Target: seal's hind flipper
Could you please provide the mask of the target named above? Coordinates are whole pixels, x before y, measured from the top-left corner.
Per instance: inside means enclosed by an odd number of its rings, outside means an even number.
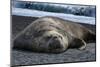
[[[87,34],[84,38],[84,41],[88,43],[91,43],[96,42],[96,33],[93,31],[88,29],[88,33]]]

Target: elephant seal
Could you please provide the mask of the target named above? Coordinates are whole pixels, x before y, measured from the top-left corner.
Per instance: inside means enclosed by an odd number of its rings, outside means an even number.
[[[26,49],[38,52],[42,52],[57,53],[63,52],[69,48],[77,48],[81,50],[85,48],[86,46],[86,42],[88,42],[90,40],[95,40],[95,36],[96,37],[94,32],[93,32],[87,28],[81,25],[71,21],[61,19],[61,18],[54,17],[48,16],[44,17],[42,17],[34,21],[29,25],[21,32],[14,38],[13,45],[14,43],[14,48]]]

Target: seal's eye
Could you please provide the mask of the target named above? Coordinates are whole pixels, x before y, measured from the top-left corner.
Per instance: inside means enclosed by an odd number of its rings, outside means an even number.
[[[58,37],[55,36],[52,38],[56,39]]]
[[[46,39],[51,39],[52,37],[51,36],[47,36]]]
[[[44,30],[40,30],[36,32],[39,34],[42,34],[46,31]]]
[[[42,33],[46,31],[47,30],[41,30],[37,31],[38,33]]]
[[[41,31],[43,30],[40,30],[36,32],[40,33],[43,32]]]
[[[48,39],[46,40],[52,39],[62,38],[61,39],[63,38],[60,36],[56,37],[58,36],[48,36],[44,38]]]
[[[38,30],[40,31],[36,31],[34,34],[34,37],[38,37],[43,35],[45,31],[46,30]]]

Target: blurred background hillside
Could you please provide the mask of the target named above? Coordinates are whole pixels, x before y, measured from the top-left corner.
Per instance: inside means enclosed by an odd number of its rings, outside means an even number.
[[[84,16],[95,17],[96,11],[96,10],[95,6],[87,5],[88,6],[84,5],[73,5],[69,4],[71,5],[61,4],[47,3],[45,3],[41,2],[43,3],[39,2],[27,2],[23,1],[25,2],[21,1],[13,1],[12,4],[12,6],[18,8],[22,8],[34,10],[44,11],[49,12],[62,13],[69,14],[80,15]]]

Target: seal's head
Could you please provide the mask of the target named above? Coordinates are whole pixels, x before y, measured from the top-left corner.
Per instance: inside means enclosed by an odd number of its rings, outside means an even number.
[[[66,49],[68,46],[68,42],[67,38],[66,38],[60,33],[54,30],[50,30],[52,31],[45,31],[42,36],[41,36],[35,39],[39,40],[38,41],[39,47],[42,48],[41,51],[44,50],[44,51],[57,53],[62,52],[65,50],[66,50]]]

